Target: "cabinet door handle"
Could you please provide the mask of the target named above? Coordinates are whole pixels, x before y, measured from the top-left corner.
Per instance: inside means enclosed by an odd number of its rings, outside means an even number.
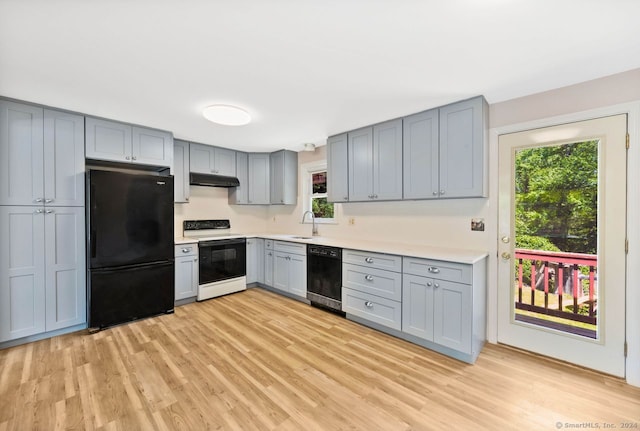
[[[434,283],[434,287],[437,288],[439,287],[439,284],[435,282]]]
[[[45,212],[46,214],[50,214],[54,212],[55,211],[51,209],[47,209]]]
[[[440,269],[436,267],[429,267],[428,270],[431,273],[440,273]]]
[[[195,260],[194,258],[194,262],[197,262],[198,261],[197,257]]]
[[[369,301],[365,301],[365,306],[368,308],[373,308],[373,303]]]
[[[433,191],[432,194],[434,196],[438,196],[439,192],[437,191]]]
[[[36,211],[35,209],[35,214],[41,214],[45,211],[42,209],[37,209]]]
[[[136,156],[132,156],[132,160],[137,160],[137,157]]]
[[[366,275],[365,278],[366,281],[373,281],[373,276],[371,275]]]
[[[440,190],[440,195],[444,195],[445,193],[445,191],[444,190]]]
[[[367,257],[366,259],[365,257],[365,262],[368,263],[373,263],[373,258],[369,257]]]
[[[189,248],[182,248],[182,252],[185,253],[187,253],[191,251],[192,250],[189,246]]]
[[[45,203],[52,203],[54,200],[55,199],[45,199]]]
[[[432,282],[428,282],[425,284],[429,287],[430,287],[434,284]]]
[[[270,252],[269,251],[268,256],[272,256],[272,253]]]
[[[43,202],[43,198],[36,198],[34,201],[34,203],[41,203]]]
[[[378,195],[376,194],[374,194],[373,197],[374,199],[378,199]]]
[[[127,160],[130,160],[130,156],[125,156],[126,161]]]

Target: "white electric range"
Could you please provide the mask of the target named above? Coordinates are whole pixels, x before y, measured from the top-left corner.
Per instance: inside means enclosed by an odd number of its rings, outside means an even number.
[[[188,220],[183,222],[183,237],[188,238],[198,239],[199,269],[199,283],[197,300],[200,301],[227,294],[241,291],[246,289],[246,239],[244,235],[232,233],[229,220]]]

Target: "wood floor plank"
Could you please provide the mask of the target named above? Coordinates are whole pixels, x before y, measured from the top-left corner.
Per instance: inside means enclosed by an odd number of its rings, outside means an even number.
[[[507,429],[520,430],[556,429],[556,425],[588,423],[640,424],[640,390],[612,377],[503,346],[486,345],[474,366],[466,364],[290,299],[257,288],[251,290],[177,308],[173,314],[137,321],[92,334],[83,331],[0,351],[0,430],[201,430],[378,430]]]

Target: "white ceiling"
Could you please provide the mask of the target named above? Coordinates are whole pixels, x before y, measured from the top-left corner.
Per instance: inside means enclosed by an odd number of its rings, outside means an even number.
[[[253,0],[0,0],[0,95],[173,131],[175,137],[249,151],[268,151],[283,148],[300,150],[305,142],[323,143],[326,136],[481,94],[493,103],[640,67],[640,0]],[[211,124],[200,115],[204,106],[217,103],[235,104],[248,110],[255,120],[248,126],[232,127]]]

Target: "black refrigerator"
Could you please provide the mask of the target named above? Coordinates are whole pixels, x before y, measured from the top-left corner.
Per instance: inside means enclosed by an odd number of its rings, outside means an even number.
[[[117,324],[159,314],[174,312],[174,217],[173,202],[174,196],[173,177],[100,170],[88,170],[87,175],[88,209],[87,230],[89,273],[88,299],[89,303],[89,329],[93,331]]]

